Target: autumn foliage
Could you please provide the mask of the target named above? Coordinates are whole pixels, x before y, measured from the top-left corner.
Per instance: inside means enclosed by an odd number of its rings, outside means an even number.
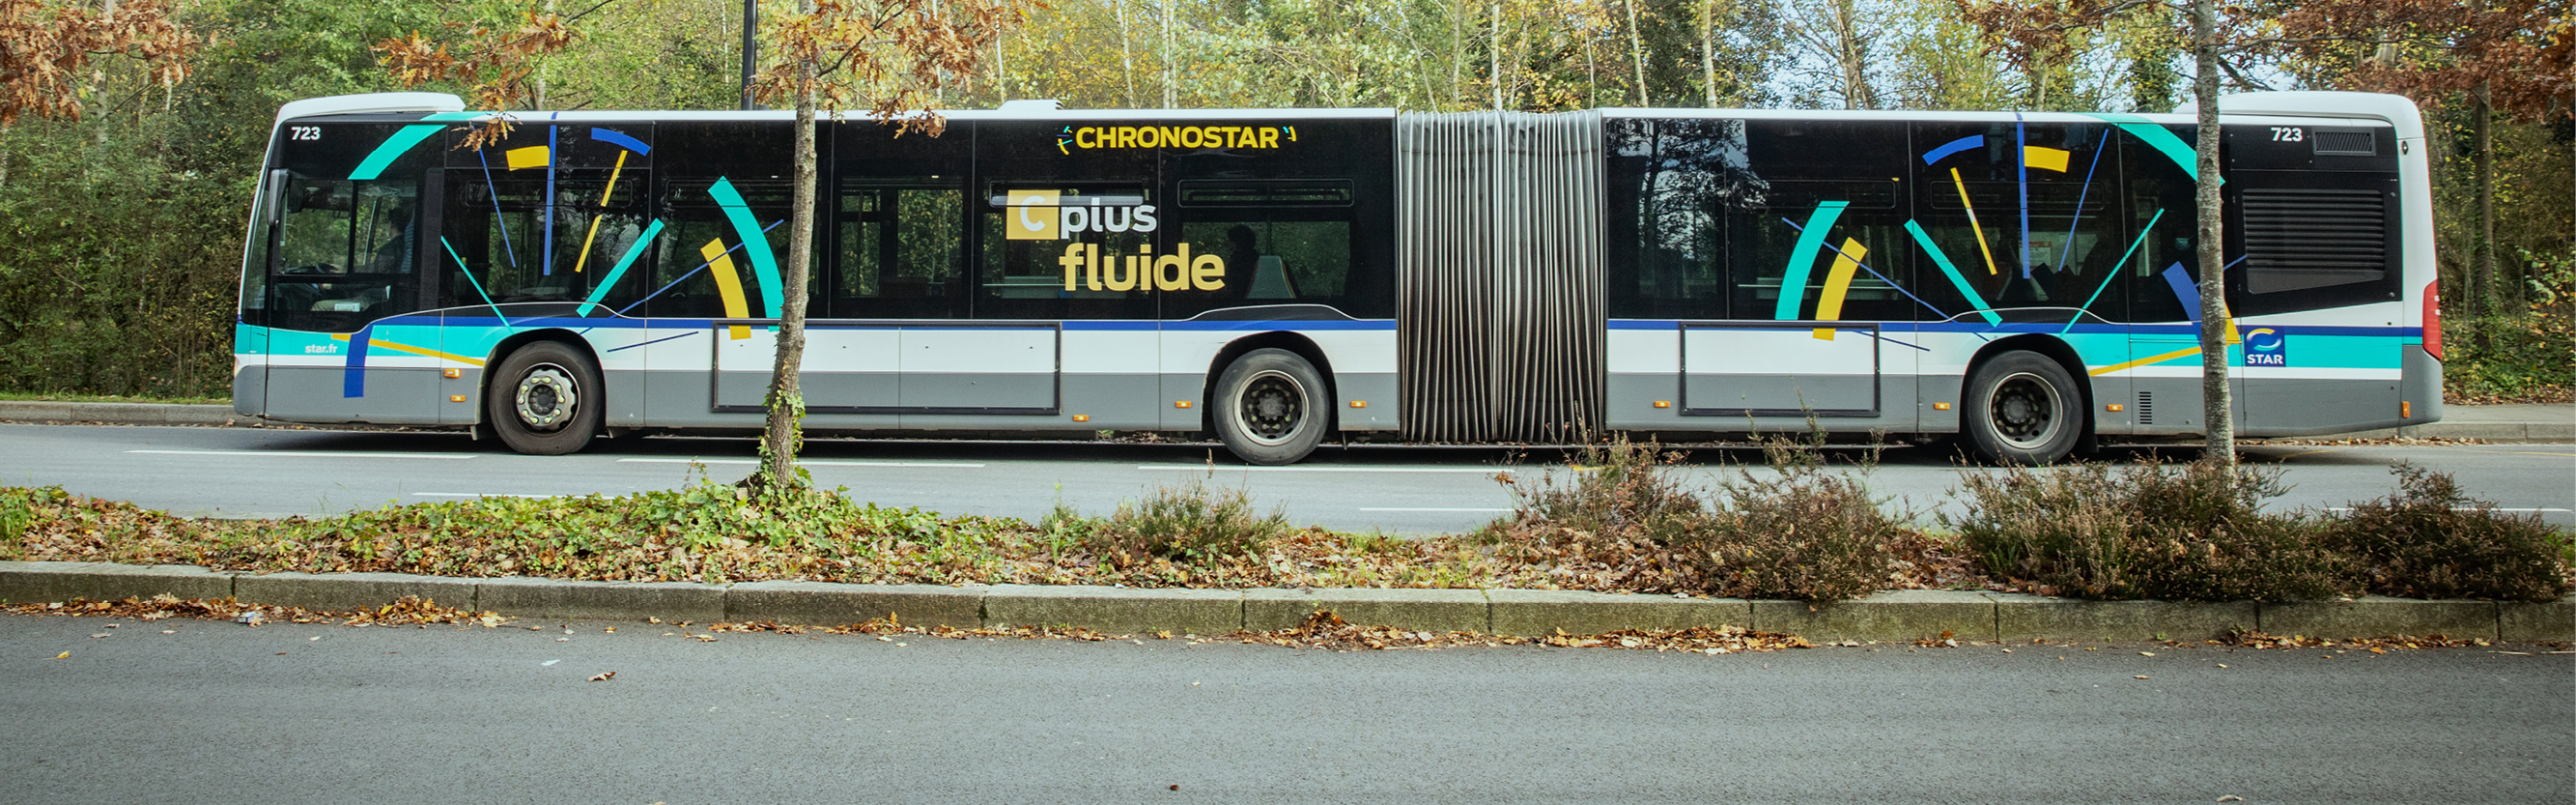
[[[99,12],[50,4],[39,0],[0,0],[0,125],[14,123],[23,115],[77,119],[82,113],[81,89],[94,79],[93,60],[103,55],[122,54],[142,59],[152,80],[167,88],[187,78],[187,62],[200,40],[174,22],[170,6],[149,0],[121,5]]]
[[[370,48],[379,55],[389,76],[401,87],[410,88],[433,82],[455,82],[466,86],[470,108],[503,112],[523,104],[536,95],[531,79],[539,58],[566,49],[579,38],[569,19],[555,13],[522,12],[522,24],[509,30],[477,25],[465,28],[465,41],[455,48],[414,31],[408,37],[386,38]],[[473,148],[505,138],[511,126],[507,115],[493,115],[459,147]]]

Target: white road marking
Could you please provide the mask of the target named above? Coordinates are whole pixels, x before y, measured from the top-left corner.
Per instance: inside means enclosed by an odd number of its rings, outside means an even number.
[[[430,497],[475,498],[492,497],[521,498],[538,498],[559,497],[549,495],[506,493],[459,493],[437,492],[416,492],[413,496]]]
[[[442,454],[386,453],[342,451],[217,451],[137,449],[124,452],[135,454],[192,455],[211,456],[260,457],[376,458],[385,459],[459,460],[471,460],[480,456],[471,454]]]
[[[881,461],[798,460],[797,464],[801,466],[895,467],[952,468],[984,468],[985,464],[977,463]],[[763,462],[756,459],[685,459],[628,458],[617,460],[621,463],[662,463],[728,465],[757,465]]]
[[[1497,513],[1514,511],[1508,508],[1454,508],[1432,507],[1361,507],[1358,511],[1369,512],[1455,512],[1478,513]]]
[[[2576,513],[2576,511],[2567,508],[2525,507],[2496,507],[2495,511],[2504,512],[2527,513]],[[2326,507],[2330,511],[2355,511],[2354,507]],[[2474,511],[2477,507],[2453,507],[2453,511]]]
[[[1320,466],[1247,466],[1219,465],[1215,466],[1191,464],[1187,465],[1140,465],[1136,469],[1151,471],[1200,471],[1209,470],[1225,472],[1245,471],[1276,472],[1336,472],[1359,473],[1465,473],[1480,474],[1511,473],[1515,470],[1499,468],[1478,469],[1454,468],[1351,467]]]

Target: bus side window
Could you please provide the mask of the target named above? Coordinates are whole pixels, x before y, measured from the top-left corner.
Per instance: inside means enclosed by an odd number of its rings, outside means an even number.
[[[1725,318],[1731,283],[1726,273],[1725,242],[1727,204],[1746,191],[1745,121],[1614,119],[1605,122],[1608,149],[1606,193],[1610,239],[1608,314],[1614,318]]]
[[[1899,291],[1912,283],[1905,191],[1906,128],[1898,123],[1830,121],[1753,121],[1746,123],[1749,176],[1728,205],[1729,270],[1736,283],[1729,308],[1736,319],[1915,320],[1918,304]],[[1798,246],[1812,242],[1814,250],[1800,255]],[[1790,280],[1803,273],[1803,283]]]
[[[964,312],[962,260],[965,194],[962,188],[847,185],[842,189],[832,243],[838,262],[830,297],[831,316],[838,318],[956,318]]]
[[[986,319],[1147,319],[1155,317],[1161,299],[1185,292],[1161,287],[1176,276],[1188,288],[1187,266],[1160,269],[1164,282],[1157,284],[1157,261],[1174,256],[1160,251],[1170,211],[1140,183],[1056,183],[1042,180],[1030,182],[992,182],[987,199],[978,199],[982,256],[973,316]],[[1010,201],[1039,188],[1053,191],[1060,207],[1076,209],[1070,216],[1054,206],[1016,204]],[[1032,237],[1013,238],[1006,226],[1033,224]],[[1077,231],[1062,231],[1069,221]]]
[[[2191,306],[2197,306],[2197,291],[2188,287],[2197,282],[2195,181],[2168,158],[2148,147],[2122,148],[2121,174],[2126,220],[2124,252],[2135,246],[2133,256],[2121,266],[2121,276],[2091,309],[2112,320],[2139,323],[2170,323],[2190,320],[2188,309],[2172,281],[2179,276],[2192,296]],[[2188,142],[2192,133],[2183,130],[2178,134]]]
[[[1161,314],[1167,318],[1183,318],[1210,310],[1234,307],[1304,303],[1339,306],[1353,292],[1349,285],[1356,257],[1353,230],[1355,188],[1346,179],[1300,179],[1296,180],[1184,180],[1179,183],[1179,242],[1189,247],[1193,266],[1191,287],[1166,297]],[[1196,270],[1207,257],[1215,258],[1204,273]]]

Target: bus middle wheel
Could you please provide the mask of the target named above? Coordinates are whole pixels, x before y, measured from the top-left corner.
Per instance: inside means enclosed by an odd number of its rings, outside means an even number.
[[[1266,348],[1250,351],[1231,363],[1216,383],[1213,417],[1220,438],[1232,454],[1254,465],[1283,465],[1302,460],[1322,441],[1332,410],[1320,375],[1304,357],[1284,349]]]
[[[582,352],[557,341],[535,341],[513,352],[501,362],[486,396],[486,418],[503,443],[516,452],[534,455],[561,455],[580,451],[599,429],[602,416],[600,372]]]
[[[2085,430],[2083,392],[2062,365],[2038,353],[2018,350],[2003,353],[1983,364],[1969,376],[1961,412],[1962,430],[1977,454],[1988,462],[2034,466],[2052,463],[2065,457],[2076,447]]]

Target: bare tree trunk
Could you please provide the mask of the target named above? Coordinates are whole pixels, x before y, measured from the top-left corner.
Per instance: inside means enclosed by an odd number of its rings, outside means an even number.
[[[762,444],[765,462],[762,472],[771,488],[804,486],[794,461],[801,444],[801,419],[805,411],[799,380],[805,340],[808,275],[812,264],[816,193],[816,65],[808,61],[798,64],[794,148],[794,176],[787,270],[783,272],[781,311],[773,379],[767,398],[767,422]],[[809,16],[815,12],[814,0],[800,1],[800,12]]]
[[[1708,108],[1716,108],[1718,104],[1718,91],[1715,84],[1714,63],[1713,19],[1717,0],[1702,0],[1700,18],[1704,93],[1705,97],[1704,106]]]
[[[1452,34],[1449,44],[1452,54],[1449,86],[1450,94],[1450,110],[1454,111],[1463,106],[1463,67],[1465,34],[1464,25],[1466,10],[1463,0],[1453,0],[1450,14]]]
[[[1491,47],[1489,52],[1490,66],[1490,81],[1493,95],[1492,108],[1497,111],[1502,111],[1506,93],[1502,71],[1503,27],[1502,8],[1499,0],[1491,4]]]
[[[1126,89],[1125,106],[1131,109],[1138,107],[1130,30],[1126,13],[1126,0],[1115,0],[1113,7],[1119,27],[1122,67]]]
[[[2472,311],[2481,315],[2493,315],[2502,311],[2501,286],[2496,275],[2493,152],[2493,111],[2490,103],[2492,80],[2484,80],[2473,92],[2473,116],[2475,175],[2480,232],[2473,254],[2472,283],[2475,287]]]
[[[536,74],[533,88],[532,109],[547,109],[547,100],[549,67],[541,60],[536,69]],[[545,13],[554,14],[556,10],[556,0],[546,0],[542,7]]]
[[[2213,6],[2215,0],[2193,0],[2192,11],[2196,71],[2194,89],[2197,109],[2196,144],[2197,263],[2199,271],[2200,325],[2206,434],[2204,461],[2226,466],[2235,465],[2227,335],[2232,321],[2224,296],[2223,228],[2221,187],[2218,53]]]
[[[1161,108],[1175,108],[1175,80],[1172,53],[1173,40],[1172,35],[1173,0],[1162,0],[1162,39],[1161,46],[1163,81]]]
[[[1835,57],[1842,76],[1845,109],[1871,109],[1877,106],[1874,90],[1868,82],[1866,46],[1857,18],[1858,12],[1854,0],[1836,0],[1831,7]]]
[[[1622,5],[1626,13],[1631,47],[1632,65],[1635,84],[1634,98],[1639,107],[1652,106],[1648,99],[1644,65],[1644,52],[1635,5],[1638,0],[1623,0]]]

